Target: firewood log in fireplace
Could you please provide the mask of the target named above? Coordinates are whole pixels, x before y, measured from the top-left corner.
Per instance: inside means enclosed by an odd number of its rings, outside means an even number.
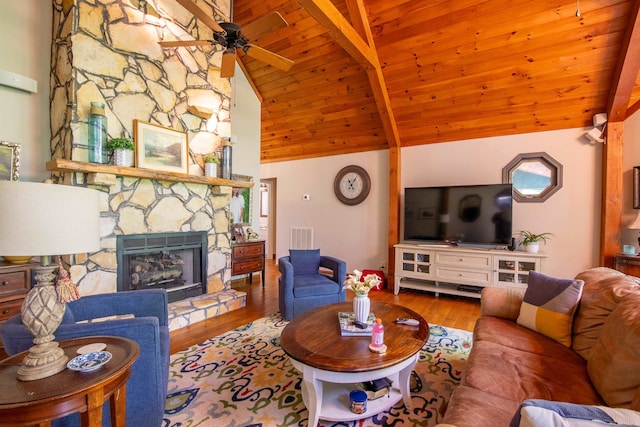
[[[143,285],[180,278],[183,273],[183,269],[184,261],[178,256],[171,254],[158,253],[156,254],[145,254],[132,257],[130,266],[131,276],[131,285]]]
[[[171,279],[179,278],[183,273],[182,269],[178,268],[174,268],[176,269],[171,269],[159,271],[141,272],[131,274],[131,282],[133,285],[154,283]]]

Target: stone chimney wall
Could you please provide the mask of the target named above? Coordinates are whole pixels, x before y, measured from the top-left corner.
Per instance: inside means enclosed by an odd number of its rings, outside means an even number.
[[[230,79],[220,78],[219,68],[222,52],[219,46],[191,48],[185,47],[164,49],[158,45],[159,40],[198,39],[213,39],[212,32],[174,0],[53,0],[53,23],[51,77],[51,158],[87,162],[87,122],[91,101],[104,102],[108,124],[108,137],[134,137],[133,119],[188,133],[189,175],[203,175],[202,156],[218,150],[223,137],[230,137],[230,110],[231,90]],[[231,188],[187,183],[130,178],[107,174],[54,173],[54,181],[97,188],[103,195],[101,212],[102,248],[101,252],[70,258],[72,279],[77,281],[83,294],[116,292],[115,235],[148,232],[183,231],[208,231],[209,241],[208,263],[210,292],[227,287],[230,278],[229,205]],[[218,21],[229,21],[230,5],[225,1],[199,0],[197,4]],[[188,107],[202,107],[214,113],[209,120],[188,113]]]

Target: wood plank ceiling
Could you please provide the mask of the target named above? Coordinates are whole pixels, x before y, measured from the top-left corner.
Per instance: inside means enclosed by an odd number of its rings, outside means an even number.
[[[235,0],[233,21],[244,25],[274,11],[280,12],[290,25],[253,42],[296,62],[289,72],[283,72],[243,55],[242,61],[262,100],[261,162],[272,162],[467,139],[591,126],[594,113],[606,111],[632,5],[632,0],[580,0],[580,17],[576,16],[577,1],[570,0]],[[334,7],[360,35],[361,40],[351,37],[356,47],[348,50],[339,35],[350,34],[338,20],[328,18],[335,28],[320,20],[313,9]],[[636,79],[628,110],[635,111],[640,100],[640,79]],[[364,20],[357,16],[357,5],[363,5]],[[365,47],[363,56],[356,55],[358,43]],[[369,24],[372,43],[368,43],[367,30],[362,21]],[[375,66],[379,60],[381,74],[377,83]],[[375,47],[370,58],[365,49]]]

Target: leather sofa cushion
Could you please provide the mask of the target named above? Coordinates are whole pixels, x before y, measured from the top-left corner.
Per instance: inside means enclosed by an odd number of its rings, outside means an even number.
[[[636,292],[640,293],[640,285],[629,276],[612,269],[601,267],[597,267],[585,271],[577,275],[577,279],[584,280],[585,284],[581,301],[574,319],[572,348],[585,359],[589,359],[591,349],[600,335],[604,323],[608,316],[615,308],[622,298],[631,293]]]
[[[588,372],[594,385],[609,406],[637,409],[632,407],[632,401],[637,402],[636,396],[640,387],[640,294],[632,294],[622,299],[605,321],[598,339],[592,348],[588,364]]]
[[[564,401],[585,404],[602,404],[602,400],[590,382],[585,361],[563,360],[512,348],[491,342],[481,340],[475,342],[467,363],[467,367],[463,379],[463,384],[485,391],[500,397],[518,402],[531,398]]]
[[[502,426],[508,426],[510,421],[517,410],[519,406],[519,402],[504,398],[472,388],[465,386],[458,386],[452,394],[443,422],[459,427]]]
[[[550,338],[522,326],[516,324],[512,321],[490,316],[481,316],[477,321],[474,331],[473,338],[474,343],[481,341],[488,341],[527,352],[580,364],[584,364],[584,360],[576,353],[569,348],[561,344]]]
[[[524,289],[509,289],[493,287],[484,287],[481,293],[481,316],[493,316],[515,321],[517,320],[520,310],[525,291]]]

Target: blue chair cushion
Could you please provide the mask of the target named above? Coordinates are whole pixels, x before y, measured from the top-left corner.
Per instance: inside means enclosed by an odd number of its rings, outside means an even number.
[[[340,286],[328,277],[318,274],[311,275],[297,275],[294,277],[293,292],[295,298],[301,298],[324,295],[337,295],[340,291]]]
[[[320,249],[314,249],[312,250],[290,250],[290,260],[293,267],[294,273],[295,276],[302,275],[308,275],[317,274],[320,266]]]

